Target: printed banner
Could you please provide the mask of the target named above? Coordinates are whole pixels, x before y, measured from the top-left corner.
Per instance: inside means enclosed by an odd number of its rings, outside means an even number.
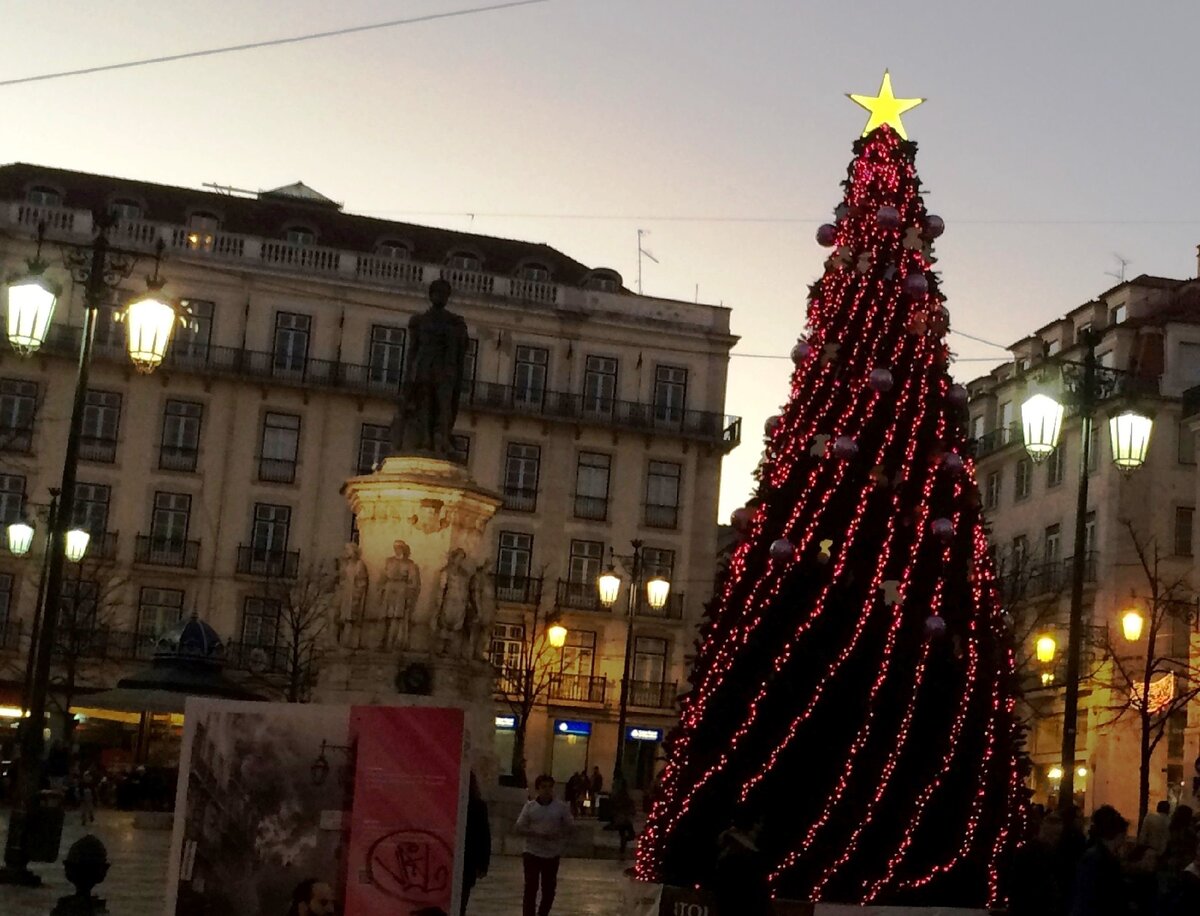
[[[297,891],[316,884],[315,893],[331,897],[343,916],[449,916],[457,914],[466,805],[465,722],[463,710],[425,705],[373,707],[326,706],[190,699],[187,706],[170,870],[166,916],[264,916],[287,913]]]

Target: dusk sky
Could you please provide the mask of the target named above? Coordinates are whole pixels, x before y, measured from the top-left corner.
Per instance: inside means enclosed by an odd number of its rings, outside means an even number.
[[[537,4],[290,45],[0,88],[0,162],[22,161],[193,187],[209,181],[257,190],[302,180],[354,212],[548,243],[587,264],[613,267],[635,282],[637,228],[661,264],[645,263],[646,293],[725,305],[741,338],[731,361],[727,412],[745,417],[744,442],[725,462],[721,520],[749,494],[764,419],[786,398],[791,344],[804,325],[805,288],[820,274],[825,252],[812,240],[815,227],[829,218],[865,115],[844,93],[875,94],[887,66],[897,95],[930,99],[905,117],[930,209],[948,223],[937,252],[954,329],[1006,345],[1115,284],[1116,252],[1131,261],[1126,273],[1194,277],[1200,229],[1196,160],[1200,142],[1194,63],[1200,8],[1195,2],[1030,2],[817,3],[794,0],[551,0]],[[289,3],[213,0],[203,3],[8,1],[0,5],[0,80],[485,5],[489,0],[293,0]],[[955,374],[962,381],[987,371],[1004,352],[954,334]]]

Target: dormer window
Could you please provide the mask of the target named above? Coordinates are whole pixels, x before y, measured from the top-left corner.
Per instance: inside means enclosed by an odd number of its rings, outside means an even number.
[[[409,247],[406,243],[396,240],[386,240],[377,245],[377,253],[384,257],[399,260],[408,260],[411,255]]]
[[[1052,339],[1047,343],[1046,350],[1046,356],[1053,356],[1057,354],[1061,351],[1061,339]]]
[[[298,246],[309,246],[315,243],[315,235],[313,231],[307,228],[298,226],[294,226],[286,229],[285,234],[285,238],[288,244]]]
[[[584,279],[583,284],[585,288],[608,293],[618,293],[622,285],[622,278],[616,271],[604,268],[599,268],[590,272]]]
[[[187,247],[192,250],[205,251],[212,251],[215,235],[219,229],[220,221],[217,215],[207,211],[195,211],[189,216],[188,223]]]
[[[1127,306],[1123,304],[1113,308],[1110,312],[1110,325],[1114,325],[1119,324],[1125,321],[1127,316]]]
[[[451,254],[447,260],[447,265],[450,269],[466,271],[479,271],[483,268],[479,257],[469,252],[462,251],[458,251]]]
[[[27,202],[35,206],[58,207],[62,206],[62,197],[59,192],[51,188],[43,186],[37,186],[30,189],[27,194]]]
[[[519,268],[517,272],[517,278],[524,280],[538,282],[548,282],[551,276],[550,271],[544,264],[534,262],[526,264]]]
[[[142,207],[137,203],[128,199],[117,199],[112,204],[110,208],[110,213],[112,217],[118,221],[127,221],[140,220],[142,217]]]

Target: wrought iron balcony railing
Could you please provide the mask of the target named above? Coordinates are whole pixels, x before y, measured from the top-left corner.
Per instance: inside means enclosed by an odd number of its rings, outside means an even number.
[[[503,493],[503,508],[514,511],[531,512],[536,510],[538,490],[534,489],[505,486]]]
[[[159,460],[159,469],[191,472],[196,470],[198,459],[198,448],[186,446],[172,446],[164,445],[160,447]]]
[[[581,581],[559,580],[557,584],[556,603],[558,607],[580,610],[597,611],[608,613],[611,609],[604,606],[600,601],[595,581]]]
[[[600,704],[605,702],[606,678],[602,676],[558,674],[551,676],[548,694],[550,700],[561,702]]]
[[[607,520],[608,498],[594,497],[576,494],[574,500],[574,514],[576,518],[599,521]]]
[[[139,534],[136,538],[135,561],[142,564],[197,569],[200,542],[196,540],[189,540]]]
[[[501,602],[533,606],[539,605],[541,599],[543,579],[539,577],[498,573],[492,575],[495,600]]]
[[[662,709],[670,709],[674,708],[678,694],[677,683],[652,681],[630,680],[628,684],[628,705],[645,708]]]
[[[239,574],[280,579],[296,579],[299,571],[299,551],[276,550],[241,544],[238,548],[236,569]]]

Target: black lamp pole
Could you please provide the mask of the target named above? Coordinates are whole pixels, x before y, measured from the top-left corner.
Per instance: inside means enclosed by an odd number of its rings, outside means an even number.
[[[616,754],[614,763],[612,787],[615,791],[618,782],[625,782],[623,763],[626,741],[626,730],[629,696],[629,685],[634,635],[634,621],[636,601],[641,587],[643,542],[638,538],[631,542],[634,551],[627,567],[631,576],[631,582],[627,597],[627,622],[622,679],[621,683]]]
[[[38,641],[37,636],[40,624],[45,592],[49,558],[49,553],[43,554],[30,638],[30,643],[21,696],[21,709],[29,709],[33,673],[36,666],[36,656]],[[51,499],[47,519],[48,526],[53,526],[57,510],[59,491],[55,488],[51,488]],[[23,718],[22,727],[26,724]]]

